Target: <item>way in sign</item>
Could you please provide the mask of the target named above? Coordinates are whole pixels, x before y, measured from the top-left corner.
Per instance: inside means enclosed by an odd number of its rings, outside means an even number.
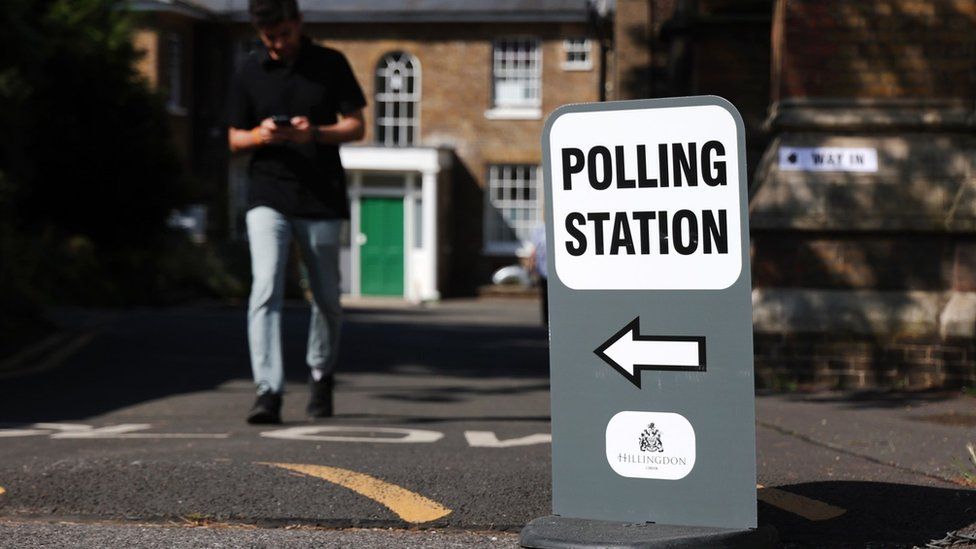
[[[567,252],[573,256],[583,256],[592,246],[594,255],[645,255],[656,254],[667,255],[673,250],[681,255],[690,255],[700,251],[704,254],[728,254],[728,217],[726,209],[694,211],[682,208],[669,217],[668,211],[596,212],[572,212],[566,216],[565,227],[571,238],[565,244]]]

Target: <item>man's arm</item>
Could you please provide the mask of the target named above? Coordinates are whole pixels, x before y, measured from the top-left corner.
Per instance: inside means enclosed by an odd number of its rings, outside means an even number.
[[[344,116],[335,124],[319,126],[312,126],[307,117],[302,116],[292,118],[292,127],[277,127],[271,118],[266,119],[258,126],[252,129],[228,128],[228,140],[230,149],[232,153],[251,150],[267,144],[287,142],[292,142],[301,144],[313,141],[332,144],[338,144],[359,140],[364,136],[365,126],[363,110],[361,109]]]
[[[364,111],[360,109],[347,115],[341,115],[339,120],[336,124],[315,126],[311,125],[307,117],[296,117],[292,119],[292,124],[290,140],[299,143],[311,141],[330,144],[338,144],[361,140],[365,133]]]
[[[250,129],[242,129],[230,127],[228,131],[228,140],[230,151],[234,153],[251,150],[270,143],[279,143],[288,140],[289,136],[285,133],[286,128],[278,128],[270,117],[261,122],[260,126]]]

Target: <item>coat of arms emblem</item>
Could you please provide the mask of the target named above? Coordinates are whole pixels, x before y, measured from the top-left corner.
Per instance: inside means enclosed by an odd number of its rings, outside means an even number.
[[[664,452],[660,431],[656,428],[654,423],[650,423],[646,429],[640,435],[639,443],[640,451],[645,452]]]

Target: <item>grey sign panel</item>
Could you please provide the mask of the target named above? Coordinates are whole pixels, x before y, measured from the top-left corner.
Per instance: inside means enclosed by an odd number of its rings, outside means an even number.
[[[563,106],[547,119],[543,140],[549,270],[554,514],[573,518],[735,528],[756,527],[755,441],[752,318],[744,128],[739,112],[725,99],[707,96]]]

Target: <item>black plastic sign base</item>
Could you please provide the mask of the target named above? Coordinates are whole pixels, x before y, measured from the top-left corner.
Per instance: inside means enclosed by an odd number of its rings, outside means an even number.
[[[756,529],[731,529],[652,524],[648,523],[639,524],[547,516],[532,520],[521,530],[520,547],[535,549],[590,549],[603,548],[626,549],[686,549],[697,548],[734,549],[770,549],[776,547],[777,535],[775,529],[769,526],[761,526]]]

